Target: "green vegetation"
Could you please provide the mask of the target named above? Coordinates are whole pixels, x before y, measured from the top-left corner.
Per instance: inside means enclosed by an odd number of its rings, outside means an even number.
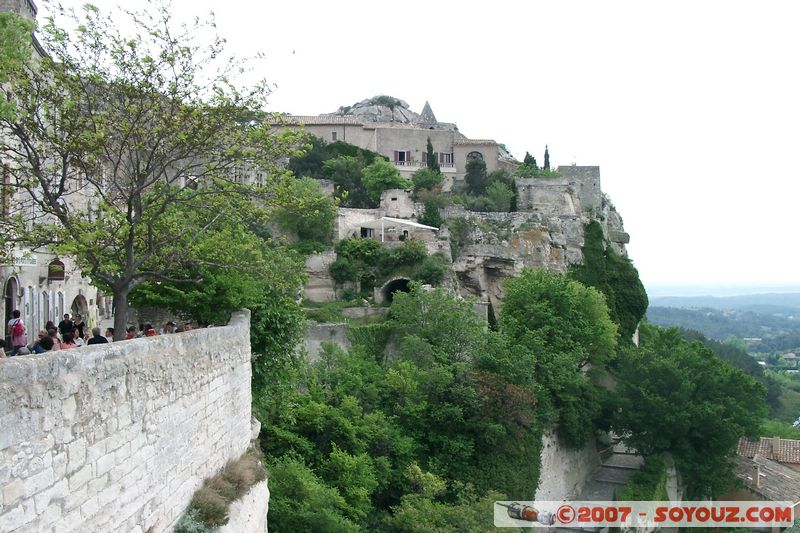
[[[434,151],[430,137],[428,137],[426,147],[426,165],[428,169],[440,175],[440,166],[438,160]]]
[[[665,461],[660,457],[656,455],[650,455],[646,460],[643,466],[629,478],[622,490],[615,498],[619,501],[665,501],[669,500],[666,488],[667,473]]]
[[[778,436],[785,439],[791,439],[800,440],[800,428],[793,427],[790,423],[773,420],[764,420],[757,436],[766,437],[771,437]]]
[[[473,211],[488,212],[502,212],[517,211],[517,190],[514,178],[505,169],[499,169],[487,174],[485,161],[475,158],[467,163],[465,178],[465,195],[461,198],[466,208]]]
[[[115,299],[115,338],[125,338],[129,293],[143,283],[177,279],[196,269],[195,242],[209,234],[227,231],[225,214],[204,208],[222,197],[236,210],[245,209],[253,199],[264,209],[274,208],[282,199],[274,193],[293,177],[280,166],[285,157],[292,155],[302,135],[289,131],[274,133],[263,111],[269,89],[266,84],[240,86],[240,75],[248,71],[247,65],[224,50],[225,39],[203,38],[213,32],[214,22],[197,19],[178,35],[166,30],[174,24],[169,10],[135,13],[103,13],[94,5],[77,12],[67,10],[39,26],[37,34],[48,54],[30,61],[30,39],[21,35],[30,27],[4,14],[0,27],[3,34],[0,62],[3,104],[13,103],[13,113],[4,105],[0,119],[0,146],[9,183],[40,216],[28,226],[21,216],[12,218],[8,234],[20,234],[31,248],[45,247],[60,255],[73,257],[82,274]],[[237,169],[258,168],[265,176],[264,187],[247,186],[236,179]],[[175,215],[183,206],[196,204],[206,217],[199,224],[196,216],[184,219]],[[74,203],[71,196],[78,189],[90,201]],[[62,18],[75,32],[58,26]]]
[[[436,255],[429,257],[424,242],[408,238],[402,245],[394,247],[383,246],[380,242],[369,239],[351,238],[339,241],[336,245],[337,259],[328,267],[335,282],[342,284],[350,281],[358,285],[362,295],[369,295],[373,287],[380,284],[393,275],[403,275],[435,285],[441,283],[446,271],[446,260]]]
[[[0,14],[0,97],[0,119],[13,120],[17,112],[14,100],[6,89],[5,84],[12,80],[15,72],[21,71],[31,58],[31,53],[33,49],[32,33],[36,24],[13,12],[5,11]]]
[[[618,356],[615,373],[617,384],[611,406],[612,426],[617,434],[627,435],[626,443],[646,456],[671,453],[687,487],[688,498],[698,498],[722,493],[729,487],[733,478],[731,458],[742,435],[756,435],[766,412],[764,387],[739,370],[723,361],[697,341],[690,343],[682,339],[677,329],[663,330],[643,323],[640,333],[640,346],[624,349]]]
[[[647,294],[635,268],[629,259],[620,256],[609,246],[605,245],[602,228],[598,222],[593,220],[584,227],[583,264],[570,268],[570,276],[585,285],[597,288],[605,297],[613,320],[619,327],[619,335],[625,342],[629,342],[638,324],[645,314],[648,303]]]
[[[412,181],[415,194],[421,190],[433,190],[439,187],[442,183],[443,179],[440,173],[429,168],[421,168],[412,174]]]
[[[618,327],[611,321],[602,295],[597,291],[561,275],[543,270],[525,271],[521,277],[508,279],[505,284],[505,294],[499,328],[513,344],[513,350],[522,361],[530,360],[538,383],[539,415],[549,420],[558,420],[558,434],[568,445],[578,447],[590,438],[600,417],[602,406],[599,392],[582,370],[591,365],[593,375],[599,373],[614,354]]]
[[[380,199],[381,194],[386,190],[391,189],[406,189],[411,187],[411,183],[407,180],[401,177],[399,172],[393,164],[383,159],[377,159],[363,169],[363,176],[362,180],[368,196],[373,203],[377,204]]]
[[[318,181],[305,177],[286,183],[288,190],[284,196],[286,200],[278,207],[275,217],[282,228],[293,232],[300,241],[294,247],[303,253],[316,252],[326,249],[331,243],[334,223],[336,215],[336,202],[324,192]]]

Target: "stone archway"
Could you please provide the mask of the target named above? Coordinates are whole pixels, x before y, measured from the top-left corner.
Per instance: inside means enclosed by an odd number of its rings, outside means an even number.
[[[85,297],[79,294],[79,295],[75,297],[70,307],[70,312],[73,318],[79,314],[86,320],[88,313],[88,305]]]
[[[394,293],[398,291],[405,292],[409,292],[409,284],[411,280],[409,278],[400,277],[391,280],[385,283],[376,293],[376,303],[392,302]]]

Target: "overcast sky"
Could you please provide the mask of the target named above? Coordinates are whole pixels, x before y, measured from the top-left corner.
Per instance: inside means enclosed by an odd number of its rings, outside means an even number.
[[[404,99],[418,113],[427,99],[439,121],[456,123],[465,135],[502,141],[518,159],[530,150],[540,162],[547,143],[553,164],[600,165],[603,188],[623,216],[631,240],[628,251],[646,284],[723,284],[800,285],[798,231],[800,116],[800,30],[800,1],[527,1],[458,2],[430,1],[236,1],[176,0],[173,7],[183,15],[216,13],[219,32],[240,55],[265,52],[259,73],[275,85],[270,110],[301,114],[321,114],[381,93]],[[99,0],[94,3],[104,9],[116,3]]]

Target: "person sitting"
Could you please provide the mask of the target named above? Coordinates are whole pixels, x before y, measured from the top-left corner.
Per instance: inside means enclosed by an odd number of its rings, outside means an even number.
[[[54,347],[52,338],[49,336],[45,336],[38,342],[38,348],[42,350],[35,353],[43,353],[51,351]]]
[[[104,335],[109,342],[113,342],[114,336],[114,328],[109,326],[106,330]]]
[[[76,347],[81,347],[85,345],[85,340],[80,336],[77,328],[73,328],[72,332],[73,338],[73,340],[76,345]]]
[[[164,326],[162,330],[162,334],[170,334],[175,333],[175,323],[172,321],[168,321]]]
[[[74,321],[74,326],[77,330],[77,335],[75,336],[76,340],[79,339],[83,339],[86,337],[85,333],[86,325],[81,315],[77,314]]]
[[[43,351],[40,347],[41,340],[45,337],[49,336],[46,330],[40,330],[37,339],[32,343],[28,345],[28,349],[33,353],[42,353]]]
[[[147,337],[157,336],[158,334],[151,324],[147,322],[144,326],[143,331],[144,329],[144,335]]]
[[[126,340],[128,340],[133,339],[137,337],[137,331],[136,326],[131,325],[127,328],[126,335]]]
[[[52,350],[59,350],[61,349],[61,345],[60,341],[58,337],[58,333],[56,328],[52,328],[48,330],[48,334],[52,341],[53,341],[53,345]]]
[[[109,343],[105,336],[100,335],[100,327],[94,327],[91,331],[93,336],[89,339],[87,343],[88,345]]]
[[[73,332],[68,332],[63,334],[62,341],[60,347],[61,350],[77,348],[78,347],[74,341]]]

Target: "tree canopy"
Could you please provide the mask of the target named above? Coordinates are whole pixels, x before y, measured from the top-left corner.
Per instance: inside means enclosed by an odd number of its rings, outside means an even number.
[[[617,366],[613,427],[617,434],[623,435],[628,444],[645,455],[655,455],[665,452],[671,453],[687,487],[689,497],[698,499],[718,495],[728,489],[733,478],[731,460],[740,437],[757,434],[762,418],[766,415],[765,390],[762,385],[722,360],[699,342],[686,342],[676,329],[664,330],[645,324],[641,328],[640,347],[629,347],[621,352]]]

